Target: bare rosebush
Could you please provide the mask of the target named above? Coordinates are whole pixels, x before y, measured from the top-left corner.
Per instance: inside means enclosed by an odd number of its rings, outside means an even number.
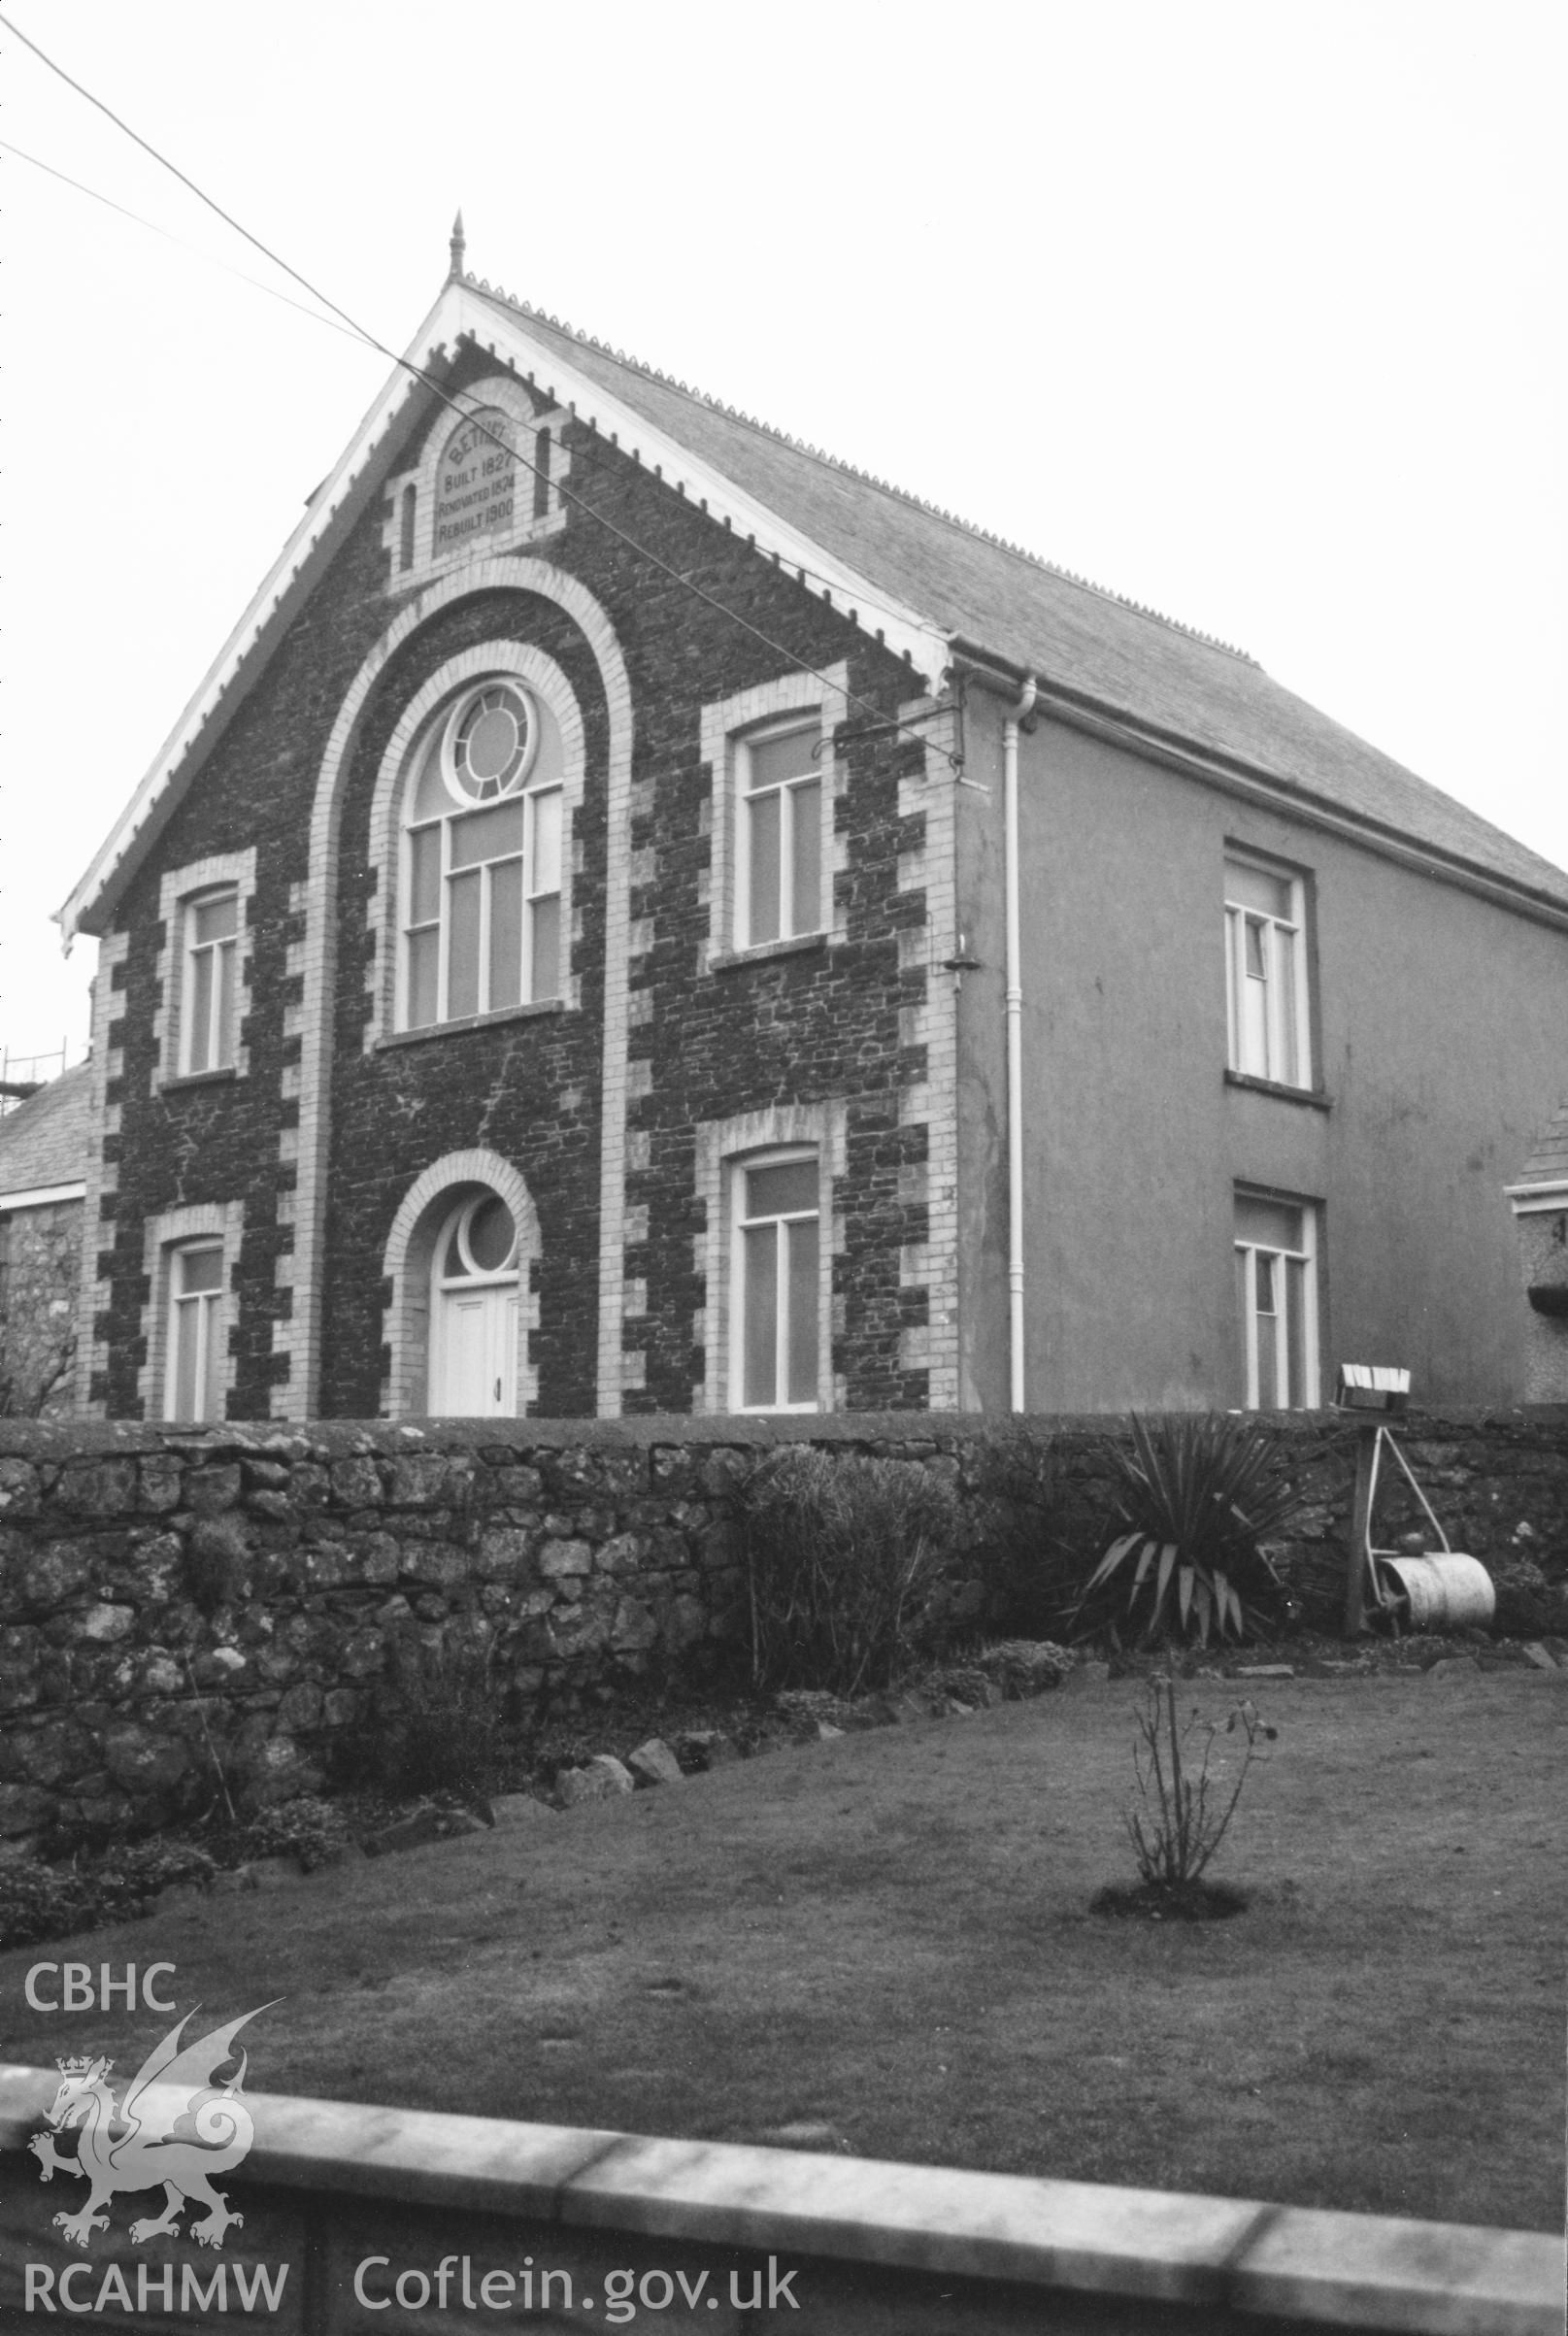
[[[1250,1698],[1235,1707],[1224,1723],[1201,1719],[1195,1707],[1184,1723],[1179,1719],[1174,1679],[1156,1677],[1150,1682],[1148,1705],[1138,1716],[1139,1740],[1133,1750],[1141,1808],[1127,1812],[1124,1819],[1144,1884],[1171,1889],[1195,1883],[1218,1852],[1229,1826],[1261,1741],[1276,1741],[1278,1729],[1263,1722]],[[1227,1800],[1209,1764],[1218,1735],[1235,1735],[1239,1728],[1245,1740],[1245,1752]]]

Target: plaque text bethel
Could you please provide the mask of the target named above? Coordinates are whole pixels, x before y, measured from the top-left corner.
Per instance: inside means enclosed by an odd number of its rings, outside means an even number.
[[[514,515],[516,428],[510,415],[491,407],[464,421],[449,440],[440,461],[434,520],[434,551],[438,557],[458,549],[469,538],[510,527]]]

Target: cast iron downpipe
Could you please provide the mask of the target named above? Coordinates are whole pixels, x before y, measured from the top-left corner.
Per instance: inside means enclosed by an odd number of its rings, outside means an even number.
[[[1008,713],[1004,727],[1004,851],[1009,1227],[1010,1410],[1017,1415],[1025,1409],[1024,1346],[1023,1151],[1022,1109],[1021,967],[1018,818],[1018,739],[1020,726],[1028,721],[1037,698],[1037,683],[1032,676],[1025,681],[1018,704]]]

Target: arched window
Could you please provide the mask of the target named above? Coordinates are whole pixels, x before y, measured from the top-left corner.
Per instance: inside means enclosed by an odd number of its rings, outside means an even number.
[[[548,706],[510,678],[494,678],[469,687],[442,707],[416,746],[403,814],[399,1027],[416,1029],[559,997],[563,991],[563,938],[561,913],[563,749],[559,728]]]
[[[433,1417],[511,1416],[516,1413],[519,1293],[518,1228],[504,1199],[488,1189],[467,1195],[449,1215],[436,1237],[432,1261],[428,1408]]]

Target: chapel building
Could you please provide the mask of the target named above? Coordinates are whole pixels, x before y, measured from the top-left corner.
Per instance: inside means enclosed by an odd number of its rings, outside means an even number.
[[[141,1419],[1308,1407],[1326,1399],[1335,1358],[1405,1364],[1428,1401],[1508,1402],[1526,1392],[1526,1325],[1509,1204],[1546,1096],[1568,1085],[1568,877],[1276,684],[1250,657],[1084,583],[649,370],[462,272],[453,271],[408,351],[61,916],[99,937],[78,1407]]]

